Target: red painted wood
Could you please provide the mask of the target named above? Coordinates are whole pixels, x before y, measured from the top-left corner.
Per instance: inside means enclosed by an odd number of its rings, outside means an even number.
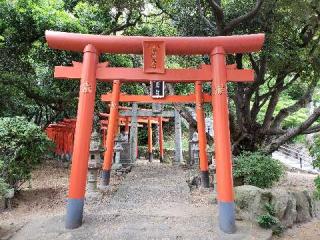
[[[51,31],[46,31],[45,33],[46,39],[50,48],[81,52],[87,44],[92,44],[102,53],[143,54],[143,41],[164,41],[166,46],[166,55],[187,55],[210,54],[213,49],[218,46],[223,47],[228,54],[254,52],[260,50],[263,44],[265,38],[264,34],[239,35],[211,37],[153,37],[131,36],[108,36],[61,32]]]
[[[149,103],[194,103],[195,101],[195,96],[194,94],[186,95],[169,95],[164,98],[159,99],[155,99],[150,96],[146,95],[131,95],[121,94],[120,97],[119,101],[122,102],[128,102]],[[101,96],[102,101],[108,102],[111,101],[111,94],[109,93]],[[212,98],[211,95],[205,94],[203,94],[203,101],[206,102],[210,103]]]
[[[177,82],[193,82],[197,81],[212,82],[212,71],[210,65],[202,65],[200,69],[166,69],[164,73],[157,73],[151,74],[145,73],[142,68],[128,68],[114,67],[116,68],[108,67],[101,67],[97,68],[97,79],[101,81],[106,81],[110,82],[115,79],[119,79],[123,82],[147,82],[154,81]],[[56,66],[55,68],[54,77],[60,79],[79,79],[81,75],[81,65],[74,66]],[[227,77],[228,81],[239,82],[245,82],[254,80],[254,71],[250,69],[227,69]]]

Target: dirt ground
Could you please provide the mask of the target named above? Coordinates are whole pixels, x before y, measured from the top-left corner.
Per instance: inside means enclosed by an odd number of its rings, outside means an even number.
[[[36,218],[44,216],[52,216],[63,213],[65,211],[68,188],[69,175],[70,169],[63,167],[55,161],[49,160],[44,163],[32,172],[32,176],[31,180],[23,185],[21,189],[16,195],[12,202],[12,209],[0,212],[0,240],[4,239],[13,232],[17,231],[29,222]],[[99,202],[104,202],[108,201],[111,195],[116,191],[124,176],[114,175],[110,179],[112,187],[103,192]],[[88,201],[87,208],[88,208],[97,203],[94,201]]]
[[[110,239],[126,239],[130,240],[153,239],[191,239],[241,240],[252,239],[270,239],[271,231],[266,231],[251,223],[246,221],[237,222],[237,232],[231,235],[221,232],[218,227],[217,218],[217,204],[203,204],[195,205],[191,200],[190,190],[186,180],[185,171],[178,166],[173,166],[157,162],[137,161],[133,169],[123,180],[116,191],[108,201],[101,201],[100,194],[90,200],[86,199],[86,203],[83,226],[72,231],[64,229],[64,211],[54,216],[40,216],[36,219],[32,219],[22,227],[17,229],[12,236],[11,240],[29,240],[48,239],[67,240],[74,239],[81,240],[93,239],[97,240]]]
[[[286,173],[274,187],[275,188],[284,188],[288,190],[300,190],[307,189],[311,191],[315,190],[314,179],[315,179],[317,175],[304,172],[286,172]]]
[[[26,224],[36,218],[43,216],[51,216],[61,214],[65,211],[65,204],[68,186],[69,169],[63,168],[52,161],[48,161],[37,169],[32,174],[32,180],[24,185],[21,191],[17,195],[12,204],[12,209],[0,213],[0,239],[10,239],[5,237],[11,231],[18,231]],[[297,239],[312,240],[320,239],[320,230],[319,232],[320,223],[319,219],[312,222],[301,224],[289,229],[280,237],[274,237],[274,239],[289,240]],[[291,189],[299,188],[314,189],[313,179],[315,178],[315,175],[305,173],[293,172],[288,172],[275,187]],[[197,189],[191,192],[191,201],[197,207],[208,205],[216,202],[215,196],[211,190]],[[124,175],[113,175],[111,182],[111,188],[107,190],[99,200],[99,204],[104,203],[109,201],[111,196],[115,193],[124,178]],[[87,209],[94,208],[97,202],[91,201],[87,205]]]
[[[12,202],[12,209],[5,211],[0,214],[0,221],[10,222],[10,221],[19,219],[19,221],[27,220],[32,215],[36,213],[39,214],[43,214],[47,215],[54,214],[60,211],[64,208],[65,199],[67,194],[68,183],[69,169],[58,166],[54,161],[47,161],[32,172],[32,178],[30,182],[25,183],[22,187],[21,191],[18,192]]]

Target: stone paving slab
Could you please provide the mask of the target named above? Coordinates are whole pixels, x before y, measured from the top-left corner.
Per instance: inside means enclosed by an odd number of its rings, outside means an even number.
[[[186,181],[185,172],[180,168],[167,165],[161,165],[157,163],[143,163],[139,162],[128,175],[108,204],[104,205],[99,205],[84,214],[84,224],[79,228],[71,231],[64,229],[64,216],[47,217],[43,216],[29,223],[11,239],[16,240],[55,239],[61,240],[72,239],[82,240],[83,239],[96,239],[94,240],[111,239],[137,240],[145,239],[162,240],[199,239],[236,240],[271,239],[271,232],[262,229],[250,223],[242,221],[237,223],[238,232],[232,235],[221,233],[218,228],[216,220],[217,218],[216,205],[198,207],[192,204],[190,200],[190,191]]]

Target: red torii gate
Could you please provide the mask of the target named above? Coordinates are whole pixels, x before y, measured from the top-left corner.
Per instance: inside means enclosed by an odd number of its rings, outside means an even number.
[[[148,131],[148,153],[149,161],[152,161],[153,155],[152,150],[153,146],[152,137],[152,124],[160,125],[159,126],[159,148],[160,162],[162,162],[164,154],[163,139],[163,122],[168,122],[169,120],[168,118],[164,118],[161,116],[157,117],[145,116],[137,116],[137,123],[142,123],[147,124]],[[125,132],[128,136],[129,130],[129,121],[131,121],[131,117],[129,116],[121,116],[118,118],[119,124],[120,126],[121,124],[125,126]],[[110,114],[106,113],[100,113],[100,116],[104,117],[109,118]],[[103,145],[106,146],[106,138],[105,140],[106,135],[104,131],[103,132]],[[106,126],[108,125],[109,120],[101,120],[100,122]],[[125,109],[130,109],[126,107],[125,108],[121,107],[120,107],[118,108]],[[103,129],[106,130],[107,128]]]
[[[164,139],[163,134],[163,122],[165,122],[170,121],[166,118],[161,117],[163,116],[159,116],[157,117],[152,117],[152,119],[158,122],[159,128],[159,148],[160,162],[163,162],[164,154],[164,150],[163,143]],[[150,126],[148,124],[148,146],[149,160],[152,159],[152,130]],[[129,123],[128,121],[132,118],[128,116],[124,116],[125,118],[125,132],[128,136],[129,130]],[[118,109],[121,110],[129,110],[133,109],[131,107],[119,106]],[[100,113],[100,116],[105,117],[109,117],[110,114],[102,113]],[[109,96],[111,100],[111,94],[107,95],[109,94],[103,96],[106,100],[103,101],[108,101],[108,96]],[[129,95],[121,94],[120,93],[119,102],[122,96],[128,96]],[[143,119],[148,117],[139,116],[137,115],[138,120],[139,118]],[[151,110],[149,109],[139,109],[142,110]],[[137,95],[132,97],[134,98],[138,96]],[[140,97],[144,97],[142,96],[140,95]],[[108,105],[111,106],[111,104]],[[104,141],[106,140],[105,138]],[[138,147],[137,150],[138,152]]]
[[[114,138],[114,129],[117,123],[119,99],[124,97],[120,95],[120,82],[146,82],[155,81],[178,82],[212,82],[212,100],[214,123],[215,154],[220,228],[227,233],[236,232],[235,221],[230,137],[229,127],[227,90],[226,85],[227,81],[244,82],[253,80],[253,70],[227,69],[225,54],[244,53],[259,51],[264,43],[264,34],[258,34],[235,36],[205,37],[148,37],[126,36],[107,36],[46,31],[46,37],[49,47],[62,50],[84,51],[83,63],[73,63],[73,67],[55,67],[55,78],[74,78],[81,79],[80,84],[79,100],[75,138],[66,221],[66,228],[78,228],[82,223],[84,200],[88,160],[90,135],[92,130],[94,103],[96,88],[96,80],[105,81],[113,81],[113,89],[111,97],[111,103],[109,129],[106,141],[112,142]],[[211,65],[205,65],[198,69],[165,69],[164,63],[166,55],[185,55],[210,54]],[[144,68],[118,68],[108,67],[106,63],[98,63],[99,53],[134,54],[144,54]],[[111,149],[107,148],[105,155],[105,163],[109,161]],[[147,99],[147,102],[168,102],[163,99]],[[171,102],[178,102],[182,96],[174,96]],[[104,179],[109,174],[104,165]],[[196,91],[199,95],[200,88],[196,87]]]
[[[58,155],[65,155],[69,154],[70,157],[72,155],[73,147],[74,134],[75,130],[76,120],[74,119],[64,119],[64,120],[54,124],[50,124],[45,130],[46,133],[49,139],[51,139],[55,144],[55,148],[54,152]]]

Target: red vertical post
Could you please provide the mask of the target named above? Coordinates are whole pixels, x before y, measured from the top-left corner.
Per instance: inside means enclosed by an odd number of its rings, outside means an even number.
[[[81,226],[82,222],[84,201],[88,164],[90,139],[92,129],[96,88],[96,70],[98,62],[98,53],[96,49],[93,45],[89,44],[84,49],[83,61],[80,85],[78,108],[76,125],[74,146],[71,171],[69,192],[66,219],[66,228],[71,229]]]
[[[147,122],[148,126],[148,156],[149,162],[152,162],[153,158],[152,147],[153,149],[152,144],[153,146],[152,139],[152,124],[150,116],[148,119],[148,124]]]
[[[199,140],[199,149],[200,165],[200,169],[201,183],[202,187],[209,188],[209,177],[208,166],[207,149],[207,142],[205,130],[205,121],[203,107],[202,87],[202,83],[198,81],[195,83],[195,87],[196,109],[196,113],[197,125]]]
[[[110,181],[110,176],[113,157],[114,147],[114,140],[116,132],[118,128],[118,115],[120,90],[121,85],[119,80],[114,80],[113,82],[112,95],[112,100],[110,106],[110,113],[108,123],[107,133],[106,140],[106,150],[104,155],[104,159],[102,177],[102,185],[104,186],[108,186]]]
[[[159,147],[160,163],[164,162],[163,161],[164,154],[163,141],[163,118],[161,116],[158,118],[159,128]]]
[[[225,57],[225,50],[221,47],[216,47],[212,52],[210,57],[211,61],[213,78],[212,85],[212,100],[214,124],[214,133],[215,155],[216,166],[217,188],[217,192],[219,211],[219,224],[221,230],[227,233],[232,233],[236,232],[235,219],[234,195],[233,190],[232,163],[231,156],[231,148],[229,124],[228,99],[227,98],[227,73]]]

